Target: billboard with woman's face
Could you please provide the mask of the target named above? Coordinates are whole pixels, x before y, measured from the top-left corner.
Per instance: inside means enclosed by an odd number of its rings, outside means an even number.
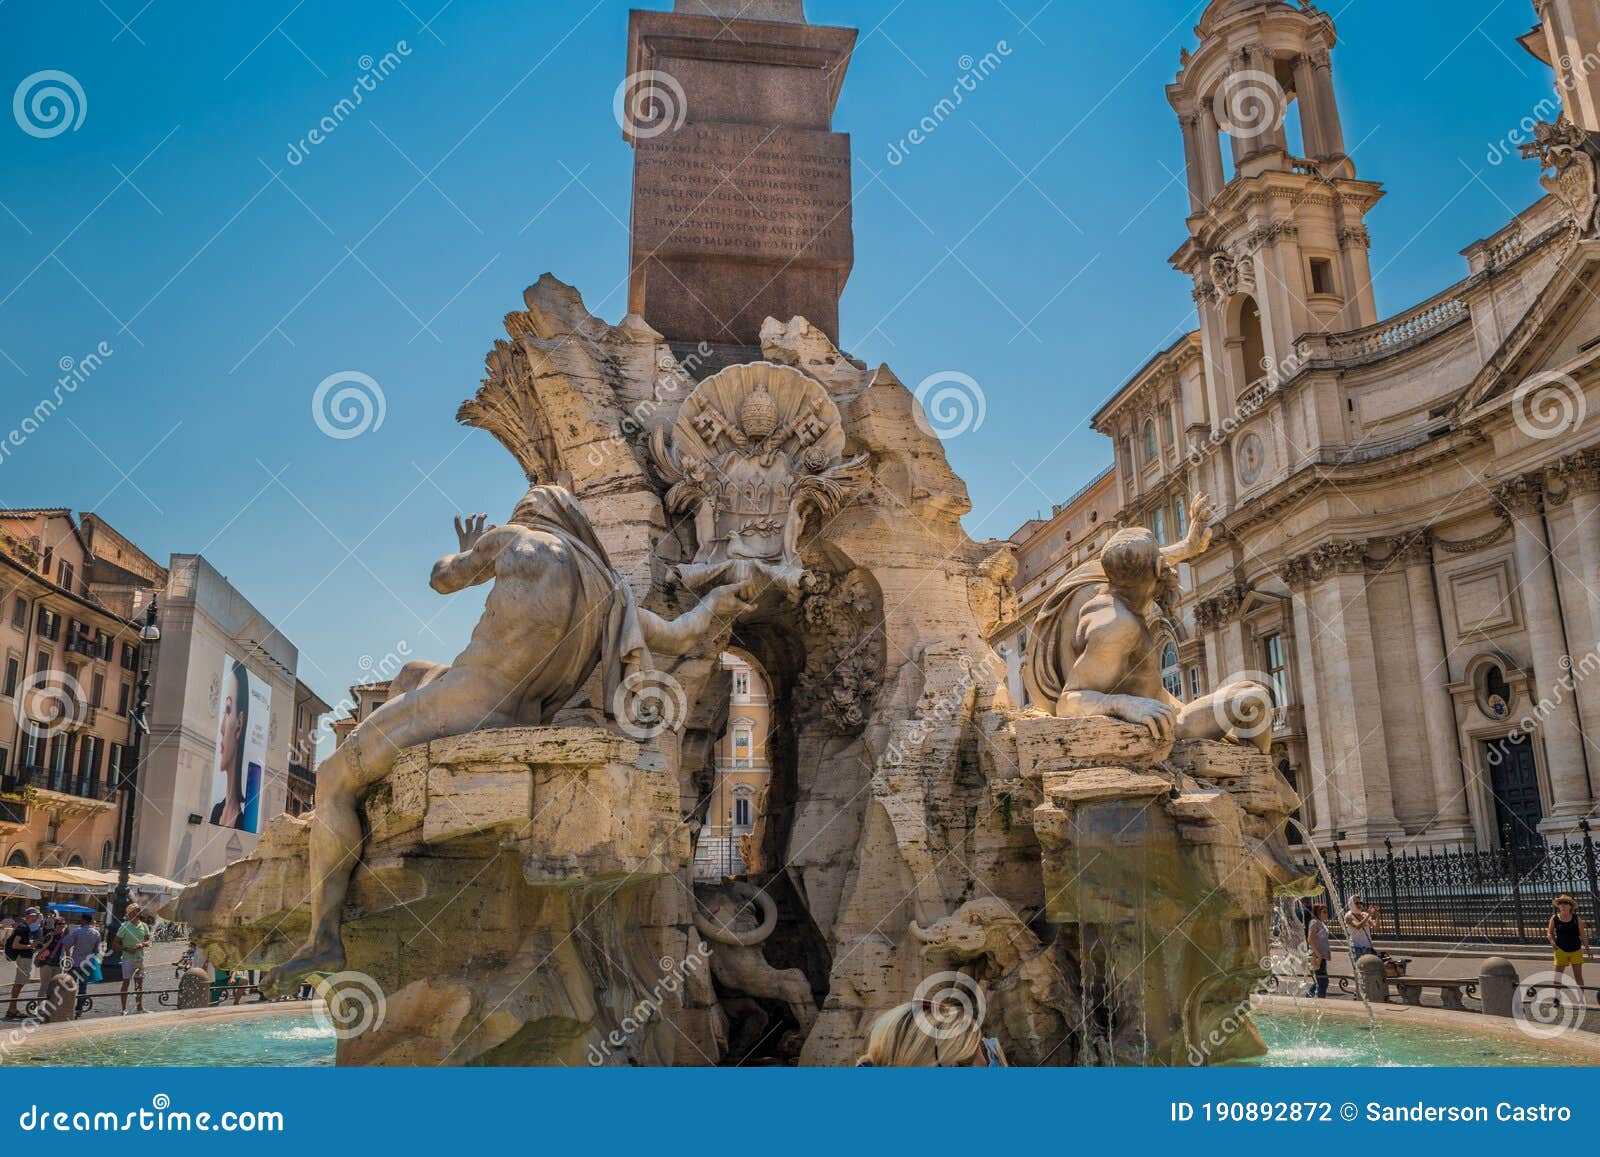
[[[268,743],[271,689],[266,681],[251,675],[244,663],[225,655],[218,699],[218,724],[215,762],[210,791],[210,823],[252,833],[259,833],[261,820],[261,796]]]

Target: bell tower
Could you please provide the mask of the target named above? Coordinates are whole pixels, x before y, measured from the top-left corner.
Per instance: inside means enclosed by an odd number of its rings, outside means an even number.
[[[1189,239],[1171,261],[1194,280],[1209,378],[1213,423],[1237,411],[1241,398],[1294,373],[1294,341],[1303,333],[1359,329],[1378,320],[1371,283],[1365,215],[1382,196],[1380,185],[1358,180],[1346,144],[1332,78],[1333,20],[1315,7],[1276,0],[1212,0],[1196,29],[1199,45],[1181,56],[1181,70],[1167,92],[1182,127],[1190,198]]]

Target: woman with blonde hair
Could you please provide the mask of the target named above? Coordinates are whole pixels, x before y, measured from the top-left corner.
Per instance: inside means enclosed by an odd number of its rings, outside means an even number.
[[[930,1001],[916,1000],[898,1006],[881,1015],[871,1029],[866,1053],[857,1062],[857,1067],[1007,1067],[1007,1062],[997,1040],[983,1037],[981,1026],[966,1007],[956,1001],[937,1005]]]

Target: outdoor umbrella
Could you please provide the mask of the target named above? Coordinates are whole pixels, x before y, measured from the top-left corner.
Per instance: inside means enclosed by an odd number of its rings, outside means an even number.
[[[63,913],[94,914],[95,909],[83,905],[72,903],[49,903],[44,906],[49,910]]]

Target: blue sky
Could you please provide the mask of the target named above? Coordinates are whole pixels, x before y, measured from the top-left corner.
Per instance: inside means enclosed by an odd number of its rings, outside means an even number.
[[[0,116],[0,439],[55,388],[62,360],[112,350],[53,417],[0,459],[0,505],[93,509],[156,556],[200,550],[301,648],[301,676],[331,701],[401,643],[413,654],[447,661],[466,640],[482,594],[442,600],[425,586],[431,560],[454,545],[450,516],[479,508],[503,519],[523,483],[514,462],[488,435],[457,428],[452,415],[481,379],[483,357],[526,287],[547,270],[580,289],[592,311],[614,321],[624,312],[631,157],[611,110],[625,67],[625,1],[278,0],[222,5],[184,0],[0,0],[0,90],[44,69],[69,73],[85,95],[78,128],[40,139]],[[1181,138],[1164,94],[1203,5],[1164,0],[1112,5],[1053,0],[807,0],[810,19],[863,30],[835,124],[854,139],[856,268],[843,302],[843,345],[913,384],[944,370],[972,375],[988,399],[984,425],[947,445],[975,503],[968,530],[996,538],[1088,481],[1109,459],[1109,443],[1087,428],[1088,417],[1148,356],[1194,325],[1188,282],[1165,264],[1185,236]],[[1553,90],[1548,72],[1513,42],[1535,20],[1527,0],[1330,3],[1342,36],[1334,64],[1347,138],[1361,176],[1386,183],[1389,195],[1369,218],[1380,311],[1393,314],[1462,276],[1461,249],[1540,195],[1533,162],[1490,163],[1490,151]],[[383,425],[354,439],[327,438],[311,418],[317,384],[344,370],[371,376],[386,398]],[[929,140],[892,166],[888,149],[949,92],[964,66],[1005,42],[1010,55]],[[407,53],[354,115],[295,165],[286,156],[364,71],[404,41]]]

